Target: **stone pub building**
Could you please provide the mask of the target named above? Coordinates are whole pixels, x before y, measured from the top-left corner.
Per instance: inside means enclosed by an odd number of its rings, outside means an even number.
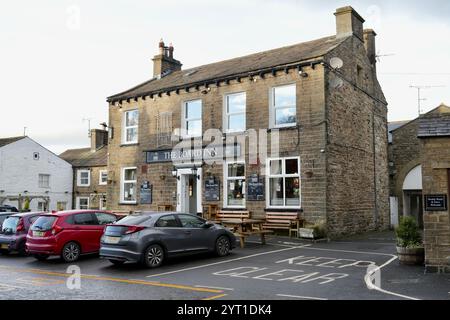
[[[120,211],[171,210],[201,214],[213,204],[222,210],[249,210],[254,218],[263,217],[267,211],[299,212],[308,223],[325,223],[330,236],[389,228],[389,208],[387,146],[387,104],[376,76],[375,31],[363,29],[364,19],[350,6],[335,11],[337,29],[335,34],[324,38],[184,70],[180,61],[175,59],[173,46],[160,41],[158,54],[153,59],[153,78],[131,89],[109,97],[108,196],[107,209]],[[221,133],[219,137],[207,139],[209,129],[218,129]],[[185,144],[182,150],[173,151],[181,143]],[[258,149],[258,157],[253,157],[251,151]]]

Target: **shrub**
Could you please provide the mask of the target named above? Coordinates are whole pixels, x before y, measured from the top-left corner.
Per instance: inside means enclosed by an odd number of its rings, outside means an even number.
[[[396,229],[396,234],[399,247],[412,248],[422,247],[422,240],[418,225],[415,219],[411,216],[407,216],[401,218],[399,225]]]

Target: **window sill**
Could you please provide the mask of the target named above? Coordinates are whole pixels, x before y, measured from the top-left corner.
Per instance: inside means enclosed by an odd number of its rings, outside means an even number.
[[[91,186],[89,185],[77,185],[77,187],[82,188],[88,188]]]
[[[119,205],[138,205],[138,203],[136,202],[119,202]]]
[[[281,130],[279,131],[286,130],[290,130],[298,128],[298,124],[291,124],[293,125],[280,126],[276,127],[272,127],[268,128],[268,130],[269,132],[275,130]]]
[[[137,146],[140,144],[137,142],[135,143],[123,143],[119,146],[122,147],[126,147]]]
[[[298,207],[268,207],[263,210],[266,212],[301,212],[302,214],[303,210],[301,207],[296,208]]]

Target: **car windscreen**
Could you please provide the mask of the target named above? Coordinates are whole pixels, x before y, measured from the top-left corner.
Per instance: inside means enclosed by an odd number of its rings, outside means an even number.
[[[36,231],[47,231],[51,230],[53,225],[57,218],[58,217],[52,216],[41,216],[34,222],[31,228],[31,230]]]
[[[134,226],[139,225],[148,220],[152,217],[148,215],[137,214],[133,214],[128,216],[127,216],[120,220],[116,222],[116,224],[123,225]]]
[[[2,225],[1,232],[5,234],[12,234],[16,233],[16,231],[20,218],[18,217],[8,217],[3,223]]]

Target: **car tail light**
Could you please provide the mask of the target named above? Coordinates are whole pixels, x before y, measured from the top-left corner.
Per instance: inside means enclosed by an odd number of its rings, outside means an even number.
[[[52,231],[52,235],[55,235],[61,232],[62,230],[63,232],[63,228],[57,225],[54,225]]]
[[[145,229],[145,227],[139,226],[129,226],[127,230],[126,229],[125,234],[132,234],[140,231],[144,229]]]
[[[16,230],[16,232],[24,231],[25,230],[25,226],[24,223],[23,218],[20,218],[17,225]]]

